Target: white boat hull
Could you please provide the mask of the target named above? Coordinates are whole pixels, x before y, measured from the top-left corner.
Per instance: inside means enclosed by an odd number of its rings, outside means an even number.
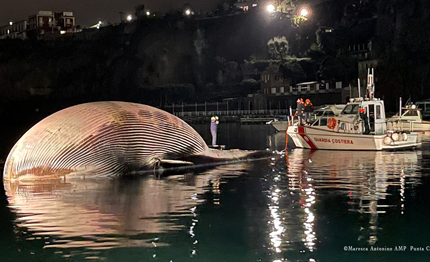
[[[349,133],[335,132],[330,130],[326,130],[314,127],[296,126],[290,126],[287,132],[294,142],[295,146],[300,148],[317,149],[344,150],[370,150],[374,151],[385,150],[408,149],[414,148],[422,145],[418,141],[418,133],[411,133],[406,136],[408,136],[406,141],[394,141],[388,145],[384,143],[384,138],[388,135],[365,135],[358,133]]]

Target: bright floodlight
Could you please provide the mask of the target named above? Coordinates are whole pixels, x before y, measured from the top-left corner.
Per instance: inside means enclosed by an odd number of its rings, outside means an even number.
[[[187,16],[191,15],[191,10],[190,9],[186,9],[185,12],[185,13]]]
[[[299,11],[299,15],[304,17],[308,17],[310,12],[308,8],[306,7],[302,7]]]
[[[131,21],[132,19],[132,15],[128,14],[130,15],[127,15],[126,19],[128,20],[126,21]]]
[[[269,13],[271,13],[275,12],[275,6],[272,4],[268,4],[266,7],[266,11]]]
[[[149,16],[150,15],[150,11],[146,11],[146,15]]]

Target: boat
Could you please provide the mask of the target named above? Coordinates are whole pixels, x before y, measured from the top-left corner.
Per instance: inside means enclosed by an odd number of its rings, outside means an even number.
[[[404,131],[415,132],[419,132],[423,133],[430,132],[430,121],[423,120],[422,112],[420,108],[415,105],[411,104],[401,108],[398,114],[388,119],[388,128],[394,129],[398,129]]]
[[[385,110],[384,101],[378,98],[373,97],[374,90],[373,79],[373,73],[368,75],[368,97],[351,98],[350,101],[339,115],[329,119],[327,123],[327,127],[315,126],[307,126],[300,123],[296,123],[288,127],[287,133],[292,139],[296,147],[300,148],[317,149],[350,150],[370,150],[374,151],[387,150],[413,149],[422,145],[418,140],[418,133],[391,129],[387,129],[387,123],[385,115]],[[366,112],[359,112],[364,109]]]
[[[325,105],[321,106],[314,110],[314,111],[311,117],[311,121],[312,125],[317,125],[324,126],[326,125],[329,118],[339,115],[345,107],[347,105],[343,104],[328,104],[330,105]],[[288,124],[288,120],[280,120],[274,119],[266,123],[271,125],[278,131],[286,131],[287,129]]]

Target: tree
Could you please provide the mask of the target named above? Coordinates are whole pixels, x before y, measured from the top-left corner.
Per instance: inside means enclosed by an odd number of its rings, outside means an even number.
[[[306,79],[306,75],[299,63],[295,60],[290,60],[292,61],[285,62],[279,66],[279,70],[282,74],[284,78],[289,78],[291,79],[293,84],[301,82],[305,80]]]
[[[273,59],[280,60],[286,60],[289,49],[289,44],[285,36],[279,36],[271,39],[267,42],[268,50],[269,53]]]

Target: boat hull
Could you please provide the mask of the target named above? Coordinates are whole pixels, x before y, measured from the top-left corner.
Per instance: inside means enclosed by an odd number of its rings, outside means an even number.
[[[278,132],[282,131],[286,131],[288,126],[288,121],[273,121],[270,123]]]
[[[349,133],[335,132],[330,130],[326,130],[313,127],[297,126],[290,126],[287,132],[294,142],[295,146],[300,148],[317,149],[340,150],[370,150],[374,151],[385,150],[399,150],[416,148],[422,144],[418,142],[418,133],[411,133],[407,135],[407,140],[403,141],[393,141],[389,144],[384,143],[384,138],[388,135],[365,135],[358,133]]]

